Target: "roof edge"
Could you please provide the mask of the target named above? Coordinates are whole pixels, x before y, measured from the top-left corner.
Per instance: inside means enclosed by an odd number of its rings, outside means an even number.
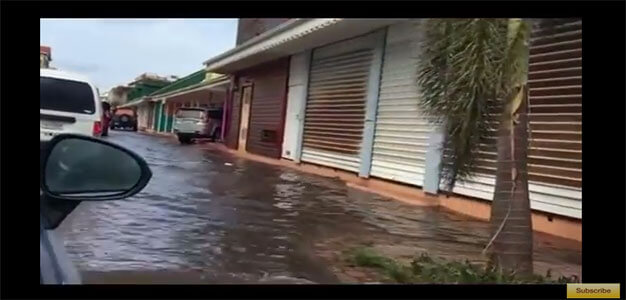
[[[164,99],[176,95],[191,91],[208,86],[214,85],[223,82],[229,82],[229,77],[224,75],[208,81],[202,81],[196,84],[188,86],[162,94],[154,95],[150,95],[151,98],[158,99]]]
[[[229,56],[235,53],[239,52],[256,44],[266,39],[282,32],[296,26],[313,19],[294,18],[294,19],[285,22],[237,46],[236,47],[226,51],[203,62],[203,65],[207,66],[209,64]]]
[[[184,77],[177,79],[179,80],[174,81],[167,85],[157,90],[150,94],[148,95],[153,96],[160,96],[159,92],[175,84],[189,79],[202,73],[206,74],[206,72],[205,68],[203,68],[190,74]],[[184,88],[186,87],[181,87]],[[175,91],[177,90],[172,90]]]

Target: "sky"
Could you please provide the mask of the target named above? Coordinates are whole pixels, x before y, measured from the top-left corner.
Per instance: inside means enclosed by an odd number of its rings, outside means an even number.
[[[202,69],[204,61],[234,47],[237,28],[237,19],[40,19],[40,44],[51,47],[52,55],[51,66],[58,69],[80,73],[89,77],[102,93],[117,85],[128,83],[141,74],[148,72],[164,76],[175,75],[181,77]]]

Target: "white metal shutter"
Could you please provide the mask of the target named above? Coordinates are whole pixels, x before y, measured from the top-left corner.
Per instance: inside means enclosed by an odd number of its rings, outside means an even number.
[[[390,26],[387,35],[377,113],[371,172],[372,176],[383,178],[405,183],[422,186],[424,181],[425,159],[430,134],[434,129],[420,112],[418,108],[418,102],[419,94],[416,77],[417,71],[419,34],[418,21],[409,21]]]
[[[143,104],[139,104],[137,109],[138,111],[138,123],[139,123],[138,127],[143,128],[149,127],[148,126],[149,111],[150,107],[147,103],[141,103]]]
[[[582,98],[581,92],[582,44],[581,20],[560,20],[556,19],[548,26],[535,26],[531,38],[529,69],[530,106],[529,123],[531,131],[528,158],[529,186],[529,195],[532,209],[581,219],[582,215],[582,176],[582,153],[581,142],[582,112],[581,108]],[[454,189],[455,193],[488,200],[492,200],[495,187],[496,148],[491,148],[482,154],[484,174],[465,182],[458,182]]]
[[[323,165],[358,173],[360,165],[360,151],[365,118],[365,109],[367,97],[369,75],[373,57],[374,40],[370,38],[360,38],[353,40],[347,41],[313,50],[309,79],[303,136],[302,161]]]

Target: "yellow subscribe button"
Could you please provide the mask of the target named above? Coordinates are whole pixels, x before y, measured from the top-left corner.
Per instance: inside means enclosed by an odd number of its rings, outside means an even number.
[[[567,298],[620,298],[620,284],[598,284],[581,283],[577,284],[567,284]]]

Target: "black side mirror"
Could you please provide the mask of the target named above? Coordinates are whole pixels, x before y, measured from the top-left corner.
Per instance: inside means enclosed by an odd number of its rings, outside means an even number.
[[[145,160],[133,152],[118,145],[102,140],[86,136],[71,134],[63,134],[54,137],[49,143],[43,155],[40,173],[40,191],[48,197],[61,200],[92,201],[122,199],[133,195],[141,191],[148,183],[152,174]]]

